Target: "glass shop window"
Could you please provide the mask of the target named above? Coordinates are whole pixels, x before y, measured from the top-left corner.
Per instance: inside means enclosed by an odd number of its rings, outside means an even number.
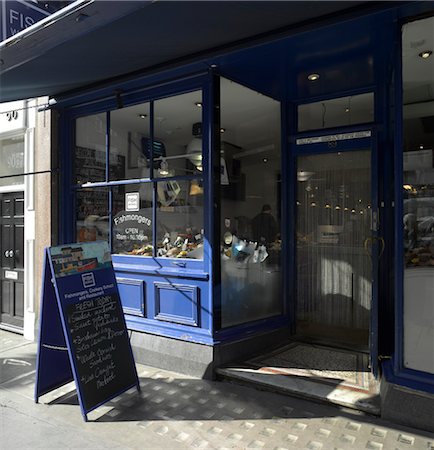
[[[225,79],[221,79],[221,145],[220,149],[221,161],[221,226],[222,328],[281,314],[283,310],[282,298],[281,245],[280,227],[281,169],[280,103],[257,92]]]
[[[77,242],[86,242],[100,240],[108,240],[109,232],[108,192],[107,188],[95,188],[93,189],[82,189],[76,192],[76,236]]]
[[[106,113],[95,114],[76,119],[76,125],[75,146],[73,154],[74,170],[74,178],[75,184],[82,184],[90,182],[101,182],[106,180]]]
[[[112,222],[113,230],[112,244],[113,248],[113,253],[121,254],[145,256],[149,257],[153,256],[153,237],[152,232],[153,200],[153,187],[152,183],[143,183],[139,184],[131,184],[113,187],[113,205],[112,210],[113,218]]]
[[[158,170],[154,173],[155,177],[179,176],[201,174],[202,170],[202,155],[203,151],[202,132],[202,91],[196,91],[155,101],[154,106],[154,168]]]
[[[298,106],[298,131],[317,130],[336,127],[353,125],[373,122],[374,118],[374,93],[366,93],[357,95],[337,98],[301,105]]]
[[[403,27],[402,43],[403,97],[403,179],[402,194],[403,268],[403,315],[404,325],[403,360],[404,367],[434,374],[434,362],[433,353],[434,331],[433,321],[434,317],[433,301],[434,283],[434,78],[434,57],[432,53],[434,46],[434,16],[426,19],[409,23]],[[423,46],[415,46],[414,42],[424,42]]]
[[[138,104],[133,106],[111,111],[110,116],[110,180],[119,180],[145,178],[149,178],[150,174],[149,168],[150,164],[150,110],[149,103]]]
[[[168,179],[157,183],[157,197],[158,201],[157,210],[157,256],[161,257],[203,259],[204,219],[204,208],[203,185],[202,180],[198,179],[188,180],[174,180]]]
[[[4,186],[24,184],[24,176],[22,175],[24,172],[24,136],[17,136],[19,137],[0,139],[0,186]],[[10,177],[10,175],[15,175],[16,174],[17,176]],[[6,176],[6,178],[1,178]]]

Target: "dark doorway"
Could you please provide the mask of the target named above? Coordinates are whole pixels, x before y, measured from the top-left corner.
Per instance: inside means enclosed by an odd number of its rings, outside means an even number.
[[[1,306],[0,325],[5,328],[12,329],[19,331],[23,330],[24,308],[24,192],[10,193],[0,194],[0,214],[1,236],[0,243],[1,265],[1,281],[0,302]]]

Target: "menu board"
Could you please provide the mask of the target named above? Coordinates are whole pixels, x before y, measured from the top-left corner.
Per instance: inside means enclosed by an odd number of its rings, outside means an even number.
[[[60,317],[62,322],[63,336],[53,336],[43,328],[50,326],[44,318],[51,315],[46,310],[53,307],[53,299],[43,297],[43,307],[41,317],[41,335],[38,354],[42,353],[42,360],[39,355],[37,375],[48,373],[47,379],[41,381],[41,394],[46,393],[44,386],[58,386],[57,380],[49,380],[50,372],[40,367],[46,352],[59,350],[59,346],[53,345],[53,341],[63,342],[69,354],[72,371],[76,384],[81,407],[86,421],[88,412],[134,386],[139,389],[138,379],[110,256],[108,244],[102,241],[67,245],[50,248],[47,253],[51,274],[54,278],[54,290]],[[50,355],[44,359],[50,364],[56,364],[56,356]],[[60,381],[67,377],[67,372],[53,376]]]

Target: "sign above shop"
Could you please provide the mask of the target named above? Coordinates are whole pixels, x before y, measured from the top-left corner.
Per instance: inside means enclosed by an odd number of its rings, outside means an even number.
[[[368,131],[363,131],[347,133],[331,135],[320,136],[316,137],[302,138],[296,140],[296,144],[299,145],[313,144],[322,143],[333,142],[338,141],[355,139],[371,137],[371,130],[366,130]]]
[[[2,40],[4,40],[27,28],[51,14],[49,12],[41,9],[37,6],[30,3],[32,2],[26,2],[18,0],[6,0],[1,2],[1,14]]]

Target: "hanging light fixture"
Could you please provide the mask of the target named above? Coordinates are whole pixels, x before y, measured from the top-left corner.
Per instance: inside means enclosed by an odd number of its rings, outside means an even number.
[[[162,159],[161,164],[160,162],[159,175],[161,176],[165,176],[169,175],[169,167],[168,163],[166,159]]]
[[[301,182],[302,182],[306,181],[310,179],[314,173],[315,172],[310,172],[301,170],[297,172],[297,180]]]

